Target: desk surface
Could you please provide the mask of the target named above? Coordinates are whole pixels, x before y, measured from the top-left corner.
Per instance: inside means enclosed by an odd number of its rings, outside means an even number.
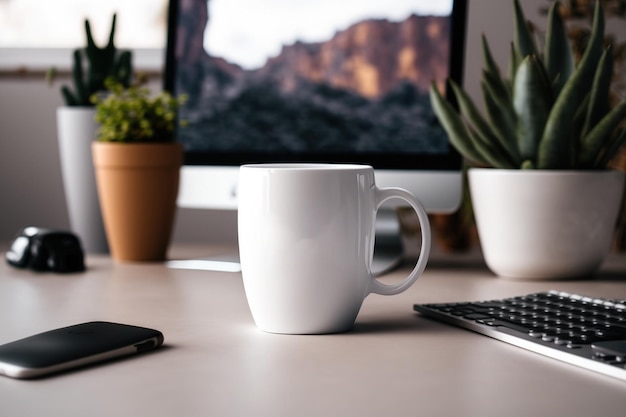
[[[626,383],[551,359],[486,337],[426,319],[412,312],[413,303],[509,297],[535,291],[555,289],[598,296],[626,298],[626,269],[610,262],[595,279],[580,281],[521,282],[498,279],[479,264],[460,261],[444,264],[433,260],[417,283],[405,293],[390,297],[371,295],[365,300],[353,331],[344,334],[317,336],[270,335],[257,330],[248,311],[240,274],[167,269],[163,264],[116,264],[106,257],[89,257],[87,273],[74,275],[37,274],[0,265],[0,344],[50,329],[92,320],[106,320],[157,328],[165,334],[166,345],[157,351],[40,380],[23,381],[0,377],[0,403],[3,416],[61,415],[66,416],[314,416],[520,416],[543,415],[562,416],[623,415],[626,404]],[[172,256],[219,255],[224,248],[187,248],[172,252]]]

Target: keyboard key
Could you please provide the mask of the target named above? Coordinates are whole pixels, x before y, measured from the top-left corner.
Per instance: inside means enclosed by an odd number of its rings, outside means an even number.
[[[465,319],[472,320],[487,319],[491,317],[490,315],[487,315],[483,313],[470,313],[463,316]]]
[[[597,355],[601,354],[606,355],[613,355],[621,357],[626,357],[626,340],[618,340],[614,341],[607,341],[595,343],[591,344],[595,354]]]

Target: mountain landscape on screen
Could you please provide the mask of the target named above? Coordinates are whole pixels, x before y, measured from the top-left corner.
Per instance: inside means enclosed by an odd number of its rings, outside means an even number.
[[[363,20],[335,33],[333,37],[325,42],[284,45],[279,55],[269,58],[261,68],[247,70],[220,57],[208,55],[203,46],[204,29],[211,21],[195,11],[180,14],[179,42],[187,42],[184,56],[177,57],[176,92],[187,94],[189,99],[182,113],[189,126],[180,130],[179,137],[186,147],[201,151],[228,152],[244,149],[251,152],[355,152],[446,152],[447,139],[431,110],[427,91],[432,79],[443,85],[447,76],[448,56],[449,18],[444,16],[410,16],[399,22],[382,19]]]

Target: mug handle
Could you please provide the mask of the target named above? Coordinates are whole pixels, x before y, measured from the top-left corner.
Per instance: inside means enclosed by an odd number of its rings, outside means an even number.
[[[416,213],[420,224],[421,234],[421,246],[419,256],[416,264],[410,274],[400,283],[393,285],[383,284],[370,273],[370,285],[369,292],[384,295],[393,295],[398,294],[408,289],[424,271],[429,257],[431,246],[431,229],[427,214],[424,208],[414,196],[409,192],[400,188],[380,188],[374,187],[377,211],[385,201],[394,198],[398,198],[408,202]]]

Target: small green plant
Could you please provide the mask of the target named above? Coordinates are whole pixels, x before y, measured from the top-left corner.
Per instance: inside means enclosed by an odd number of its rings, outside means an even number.
[[[105,82],[108,93],[94,94],[91,99],[92,103],[96,105],[96,121],[100,124],[97,141],[106,142],[175,142],[175,132],[177,124],[177,111],[179,107],[186,100],[186,96],[175,97],[164,91],[155,96],[151,97],[149,89],[143,86],[145,79],[139,76],[138,81],[127,88],[113,78],[108,78]],[[181,127],[185,124],[182,120]]]
[[[73,89],[65,85],[61,87],[61,92],[67,106],[92,106],[90,99],[93,94],[106,89],[105,80],[112,77],[125,87],[130,85],[132,77],[132,55],[130,51],[118,51],[114,43],[116,17],[114,13],[108,43],[102,48],[98,47],[93,38],[89,21],[85,19],[85,26],[87,42],[86,47],[74,50],[73,55],[72,77]],[[56,69],[52,68],[47,73],[48,83],[52,82],[56,75]]]
[[[479,165],[510,169],[604,169],[626,139],[626,129],[620,126],[626,116],[626,99],[610,109],[609,94],[613,64],[612,48],[604,46],[604,15],[600,2],[596,2],[590,40],[577,65],[559,12],[560,2],[554,2],[549,11],[545,45],[542,54],[538,51],[518,0],[514,0],[515,20],[514,40],[511,49],[508,74],[503,78],[491,54],[487,41],[483,36],[484,69],[481,84],[486,116],[481,114],[466,92],[454,82],[450,83],[460,111],[456,111],[450,103],[444,99],[434,84],[430,88],[431,103],[434,111],[456,149],[468,160]]]

